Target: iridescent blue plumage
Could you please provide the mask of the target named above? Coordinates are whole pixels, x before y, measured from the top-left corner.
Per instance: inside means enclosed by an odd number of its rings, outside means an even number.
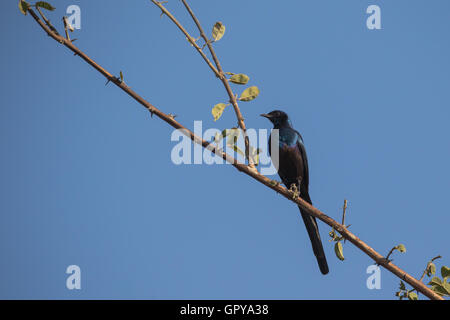
[[[282,147],[286,145],[290,147],[296,146],[299,140],[302,144],[302,139],[300,135],[294,130],[293,129],[288,127],[289,128],[279,128],[279,146]]]
[[[284,184],[289,188],[294,184],[300,192],[300,197],[307,202],[312,204],[309,194],[309,173],[308,162],[305,148],[302,137],[299,132],[294,129],[286,113],[276,110],[266,114],[261,114],[270,120],[274,124],[274,129],[278,129],[279,140],[278,145],[279,156],[278,173]],[[317,259],[320,269],[323,274],[327,274],[329,271],[325,255],[321,241],[317,224],[316,219],[312,216],[300,209],[301,214],[310,238],[314,253]],[[271,148],[272,134],[269,140],[269,152],[272,156]]]

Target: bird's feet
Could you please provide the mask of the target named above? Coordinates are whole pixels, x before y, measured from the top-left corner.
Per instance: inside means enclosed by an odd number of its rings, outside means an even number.
[[[300,196],[300,190],[298,189],[296,184],[294,183],[290,186],[289,190],[291,194],[293,199],[295,200],[296,199]]]

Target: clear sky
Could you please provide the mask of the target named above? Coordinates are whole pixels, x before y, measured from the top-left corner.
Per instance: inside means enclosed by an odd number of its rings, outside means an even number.
[[[227,165],[176,165],[171,162],[172,128],[157,118],[151,119],[147,111],[113,85],[105,86],[105,79],[61,45],[46,36],[31,17],[20,14],[16,0],[6,2],[0,13],[1,32],[0,185],[0,298],[249,299],[393,299],[400,280],[382,269],[380,290],[368,290],[366,269],[373,262],[349,243],[344,244],[345,262],[338,261],[328,237],[329,226],[319,224],[330,268],[328,276],[321,276],[296,205]],[[339,221],[344,198],[349,200],[347,219],[351,230],[383,255],[400,242],[406,246],[406,254],[394,253],[394,262],[418,278],[429,259],[439,254],[445,257],[436,265],[450,264],[448,241],[450,174],[450,89],[449,0],[362,0],[242,1],[192,0],[191,5],[208,33],[217,20],[226,25],[226,35],[214,45],[226,71],[248,74],[262,92],[254,102],[240,104],[248,127],[270,129],[270,124],[258,114],[278,108],[286,111],[304,138],[310,165],[310,194],[315,206]],[[69,5],[76,4],[81,7],[81,29],[72,33],[76,45],[116,76],[122,69],[127,84],[164,112],[177,114],[180,122],[191,128],[195,120],[203,120],[203,128],[229,128],[236,124],[232,109],[226,110],[224,116],[214,123],[210,111],[213,105],[227,100],[223,87],[176,27],[149,1],[53,0],[56,11],[48,15],[62,32],[61,19]],[[65,270],[70,264],[81,267],[81,290],[67,290]],[[373,3],[380,6],[382,30],[368,30],[366,8]],[[172,0],[166,5],[194,35],[198,34],[180,2]]]

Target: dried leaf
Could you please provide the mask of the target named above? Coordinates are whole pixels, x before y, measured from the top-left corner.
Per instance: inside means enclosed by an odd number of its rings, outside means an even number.
[[[20,11],[21,11],[22,14],[27,15],[27,11],[30,6],[27,2],[23,0],[19,0],[18,6]]]
[[[224,110],[227,105],[224,103],[218,103],[220,104],[216,104],[212,109],[212,111],[211,111],[214,118],[214,121],[217,121],[222,115]]]
[[[338,259],[342,261],[345,259],[343,253],[343,247],[341,242],[336,242],[335,245],[334,250],[335,248],[335,253]]]
[[[446,266],[442,266],[441,268],[441,272],[442,278],[446,278],[446,277],[450,276],[450,268],[449,268]]]
[[[418,300],[418,298],[417,293],[413,292],[409,292],[408,295],[408,299],[411,300]]]
[[[220,40],[223,36],[225,32],[225,26],[220,22],[216,22],[213,28],[212,32],[212,36],[214,40],[215,41],[216,41]]]
[[[256,98],[259,95],[259,91],[258,87],[254,86],[248,88],[243,91],[240,98],[238,99],[241,101],[247,102],[252,100]]]
[[[427,271],[427,276],[430,276],[435,274],[436,272],[436,267],[434,263],[430,263],[428,268]]]

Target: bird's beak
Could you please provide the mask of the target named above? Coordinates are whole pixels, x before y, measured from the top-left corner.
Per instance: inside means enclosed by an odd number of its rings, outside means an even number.
[[[268,119],[272,118],[271,117],[271,115],[267,114],[261,114],[260,116],[264,117]]]

